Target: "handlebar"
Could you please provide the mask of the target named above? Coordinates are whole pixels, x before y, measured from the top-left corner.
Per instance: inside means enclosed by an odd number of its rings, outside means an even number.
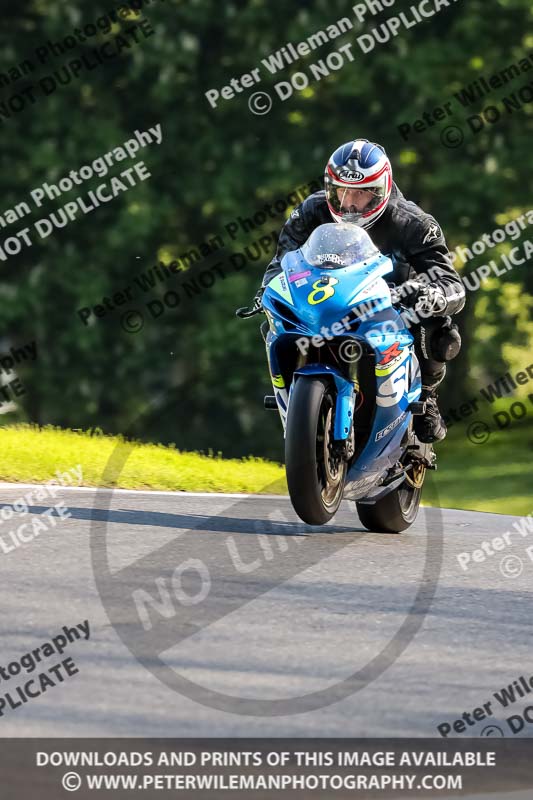
[[[255,307],[244,307],[238,308],[235,312],[235,317],[242,319],[250,318],[258,314],[265,313],[261,307]],[[398,306],[402,309],[406,309],[407,307],[402,301],[401,296],[401,292],[396,291],[401,287],[389,283],[389,288],[391,291],[391,301],[393,306]]]

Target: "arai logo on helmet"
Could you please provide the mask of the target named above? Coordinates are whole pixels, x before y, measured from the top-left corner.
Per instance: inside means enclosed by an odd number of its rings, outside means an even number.
[[[363,180],[365,176],[361,172],[347,168],[346,167],[339,170],[339,178],[352,181],[359,181]]]

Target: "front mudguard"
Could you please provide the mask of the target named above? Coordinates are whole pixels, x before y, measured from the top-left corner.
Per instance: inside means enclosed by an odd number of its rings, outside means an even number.
[[[353,421],[356,393],[353,383],[346,378],[341,372],[332,366],[321,364],[307,364],[295,370],[291,390],[299,376],[323,377],[333,381],[337,390],[334,429],[334,440],[346,441],[350,433]],[[289,407],[290,405],[290,394],[289,396]]]

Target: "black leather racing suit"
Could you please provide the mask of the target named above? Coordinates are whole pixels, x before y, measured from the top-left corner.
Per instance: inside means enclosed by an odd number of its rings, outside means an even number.
[[[405,199],[398,186],[394,183],[391,197],[384,213],[367,232],[378,249],[393,260],[394,271],[385,277],[389,283],[399,285],[421,273],[426,273],[432,283],[441,287],[447,299],[447,306],[443,311],[443,316],[433,317],[411,328],[421,368],[423,388],[428,391],[435,389],[444,377],[446,370],[445,362],[455,357],[460,350],[460,337],[449,316],[459,312],[465,304],[465,292],[461,279],[455,270],[442,232],[435,219],[414,203]],[[296,249],[301,246],[318,225],[332,222],[324,191],[318,191],[305,199],[292,213],[280,233],[276,254],[266,270],[262,283],[264,287],[281,269],[280,262],[285,253]]]

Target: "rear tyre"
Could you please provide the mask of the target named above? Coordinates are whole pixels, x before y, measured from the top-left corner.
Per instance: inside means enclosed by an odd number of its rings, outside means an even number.
[[[305,522],[312,525],[320,525],[329,521],[338,510],[343,495],[347,466],[343,456],[336,451],[333,438],[335,411],[335,395],[326,379],[301,376],[296,379],[290,400],[287,421],[285,445],[285,459],[288,488],[292,504],[299,517]]]
[[[374,532],[399,533],[412,525],[417,516],[421,499],[423,482],[425,475],[425,468],[421,465],[414,473],[413,477],[408,478],[398,487],[372,505],[356,503],[357,511],[361,523],[369,530]]]

